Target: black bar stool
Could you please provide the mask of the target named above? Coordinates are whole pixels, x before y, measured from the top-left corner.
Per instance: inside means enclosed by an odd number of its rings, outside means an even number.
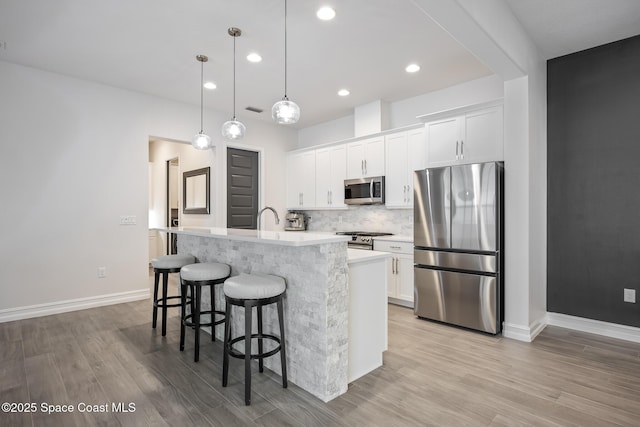
[[[156,329],[157,321],[157,313],[158,307],[162,307],[162,336],[166,336],[166,329],[167,307],[180,307],[181,303],[168,304],[167,300],[182,298],[178,295],[172,296],[168,296],[168,273],[179,273],[181,268],[186,265],[197,262],[194,256],[187,254],[176,254],[169,255],[161,256],[152,260],[151,263],[154,270],[154,285],[153,308],[153,317],[152,328]],[[158,298],[158,290],[160,273],[163,277],[162,294],[162,298]]]
[[[180,344],[180,351],[184,351],[185,333],[185,326],[195,327],[195,346],[194,363],[199,361],[200,328],[204,326],[211,326],[212,341],[215,341],[215,326],[224,322],[224,317],[218,320],[215,319],[216,314],[224,316],[226,312],[215,309],[215,294],[214,289],[216,284],[223,284],[225,280],[230,276],[231,269],[229,265],[218,263],[199,263],[183,266],[180,271],[182,303],[182,314]],[[203,286],[210,286],[210,310],[201,311],[201,295]],[[187,286],[189,289],[189,293],[191,297],[191,313],[187,314],[186,309],[186,305],[188,301],[187,294]],[[211,316],[210,322],[204,323],[200,323],[201,316],[207,314]]]
[[[283,278],[271,275],[254,273],[256,274],[242,274],[227,279],[224,284],[224,291],[226,303],[223,369],[222,387],[227,387],[229,360],[229,356],[244,359],[245,363],[245,404],[250,406],[251,396],[251,359],[259,359],[259,372],[263,372],[263,359],[280,352],[283,389],[287,387],[286,354],[283,307],[283,300],[286,290],[286,284]],[[269,334],[264,334],[262,328],[262,307],[273,303],[277,304],[280,337]],[[235,338],[231,338],[231,309],[232,305],[244,307],[245,323],[244,335]],[[263,351],[263,339],[270,339],[278,344],[275,348],[265,353]],[[252,334],[252,308],[256,306],[258,334]],[[245,352],[241,353],[233,348],[234,344],[243,340],[245,344]],[[258,353],[251,353],[251,342],[253,338],[258,338]]]

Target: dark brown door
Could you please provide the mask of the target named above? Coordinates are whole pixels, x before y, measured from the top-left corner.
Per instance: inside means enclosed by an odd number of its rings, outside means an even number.
[[[257,152],[243,150],[232,148],[227,148],[227,228],[257,229],[258,195],[258,176],[259,172]]]

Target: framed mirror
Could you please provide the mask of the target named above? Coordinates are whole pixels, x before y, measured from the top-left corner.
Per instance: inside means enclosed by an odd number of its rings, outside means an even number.
[[[183,214],[210,214],[210,167],[203,168],[189,171],[183,173]]]

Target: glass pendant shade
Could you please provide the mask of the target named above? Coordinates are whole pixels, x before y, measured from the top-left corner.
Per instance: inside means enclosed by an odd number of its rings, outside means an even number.
[[[272,117],[275,122],[279,124],[291,124],[295,123],[299,120],[300,116],[300,109],[298,105],[294,102],[289,100],[288,98],[284,97],[282,100],[275,103],[272,108]]]
[[[197,134],[193,137],[192,142],[191,142],[193,147],[200,150],[205,150],[211,148],[212,146],[211,138],[203,132],[201,130],[201,132]]]
[[[234,140],[242,138],[244,136],[246,129],[245,125],[242,122],[235,120],[235,116],[234,119],[229,121],[225,122],[222,127],[222,136],[228,140]]]

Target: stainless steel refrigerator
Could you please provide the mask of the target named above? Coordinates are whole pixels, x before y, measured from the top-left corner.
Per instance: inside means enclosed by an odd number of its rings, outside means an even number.
[[[492,162],[426,169],[414,172],[414,275],[415,291],[414,312],[419,317],[444,322],[495,334],[501,331],[503,307],[503,197],[504,167],[502,162]]]

